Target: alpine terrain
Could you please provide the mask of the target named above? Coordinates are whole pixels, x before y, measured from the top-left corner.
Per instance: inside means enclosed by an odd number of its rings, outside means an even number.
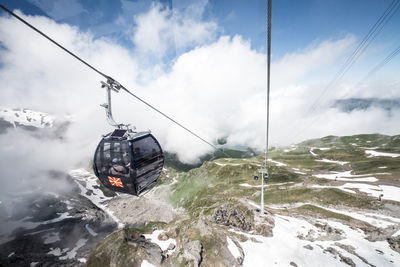
[[[0,265],[5,266],[241,266],[264,266],[268,265],[289,266],[398,266],[400,257],[400,137],[371,134],[340,137],[332,136],[310,140],[289,147],[271,148],[269,166],[269,179],[264,188],[265,214],[260,216],[261,181],[253,179],[263,162],[263,155],[255,156],[248,152],[230,151],[235,157],[223,158],[218,155],[211,156],[199,166],[179,164],[174,155],[169,155],[161,177],[155,186],[138,197],[111,192],[99,183],[90,166],[90,159],[80,167],[65,173],[48,169],[49,176],[68,185],[69,190],[63,192],[35,191],[13,196],[11,210],[8,203],[0,203],[1,236]],[[54,138],[60,126],[68,128],[68,120],[61,122],[49,115],[23,109],[2,109],[1,130],[3,134],[21,126],[31,133],[47,131],[47,138]]]

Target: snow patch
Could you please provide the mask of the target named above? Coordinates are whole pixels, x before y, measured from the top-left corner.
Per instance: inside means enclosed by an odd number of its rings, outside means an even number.
[[[46,233],[46,235],[44,235],[45,241],[44,239],[44,244],[48,244],[53,243],[59,241],[60,241],[60,237],[58,232],[49,232],[51,233]]]
[[[234,257],[235,258],[237,258],[241,256],[240,252],[238,248],[235,243],[231,240],[231,238],[227,236],[227,238],[228,248],[231,253]]]
[[[146,260],[143,260],[141,264],[141,267],[157,267]]]
[[[314,149],[318,149],[323,151],[331,149],[329,148],[323,148],[311,147],[309,151],[314,157],[315,157],[319,156],[317,154],[313,152]]]
[[[70,251],[68,251],[66,255],[58,258],[61,260],[72,259],[74,259],[75,258],[77,253],[78,249],[85,245],[88,240],[89,239],[82,239],[84,238],[80,239],[76,242],[76,246]]]
[[[311,187],[316,188],[337,188],[347,192],[355,194],[357,192],[353,189],[357,189],[361,192],[367,193],[369,195],[378,198],[381,196],[382,199],[391,200],[395,201],[400,202],[400,187],[381,185],[375,185],[356,183],[347,183],[341,186],[326,186],[314,185]]]
[[[283,163],[270,159],[267,160],[273,163],[274,163],[279,167],[287,166],[287,164]]]
[[[268,184],[264,184],[264,187],[276,186],[281,185],[285,185],[295,183],[293,182],[288,182],[284,183],[280,183]],[[260,188],[263,186],[259,185],[251,185],[247,183],[241,183],[243,184],[239,184],[239,186],[246,187],[256,188]]]
[[[400,230],[398,231],[391,236],[394,237],[400,236]]]
[[[85,226],[85,227],[89,233],[93,236],[97,236],[99,234],[97,233],[91,228],[90,227],[87,223]]]
[[[168,247],[171,243],[175,245],[175,248],[172,250],[168,250],[167,254],[169,255],[173,253],[175,251],[176,247],[176,240],[171,238],[170,238],[167,240],[159,240],[158,237],[160,234],[166,232],[163,230],[156,230],[151,234],[144,234],[144,235],[146,239],[150,239],[150,241],[160,246],[160,247],[163,251],[167,250]]]
[[[379,152],[372,150],[365,150],[365,153],[370,155],[368,157],[368,158],[375,157],[400,157],[400,154],[395,153]]]
[[[52,247],[51,249],[47,254],[53,255],[56,256],[61,256],[62,252],[61,254],[61,249],[57,247],[58,248],[53,249]]]
[[[358,175],[353,175],[352,176],[351,171],[345,171],[343,172],[332,172],[329,174],[319,174],[313,175],[314,177],[340,181],[348,181],[367,182],[375,182],[379,180],[377,178],[372,176],[368,177],[366,177],[372,174]],[[354,178],[356,177],[361,177],[359,178]]]
[[[216,165],[223,166],[228,166],[226,165],[235,166],[239,166],[243,164],[237,163],[222,163],[214,161],[212,162],[216,164]]]
[[[323,160],[317,160],[315,161],[321,162],[332,163],[342,165],[348,164],[349,162],[342,161],[338,161],[326,159],[321,159]]]
[[[265,205],[269,208],[276,209],[291,209],[300,207],[307,204],[314,205],[310,203],[297,202],[295,203],[289,203],[277,204],[273,204]]]

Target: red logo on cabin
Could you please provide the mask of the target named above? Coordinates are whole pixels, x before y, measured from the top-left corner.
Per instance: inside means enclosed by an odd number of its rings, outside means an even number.
[[[113,186],[120,187],[124,188],[124,187],[120,178],[112,177],[108,176],[108,179],[111,185]]]

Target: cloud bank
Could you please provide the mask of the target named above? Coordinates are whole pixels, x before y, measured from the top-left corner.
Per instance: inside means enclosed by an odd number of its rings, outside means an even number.
[[[198,9],[191,8],[172,10],[160,4],[153,4],[149,10],[132,18],[132,39],[135,49],[130,50],[106,38],[95,38],[89,33],[44,17],[20,15],[105,73],[109,74],[135,93],[211,142],[223,137],[227,137],[227,146],[247,146],[262,151],[264,146],[265,126],[265,94],[266,74],[265,53],[251,48],[251,40],[245,40],[240,36],[222,36],[215,21],[204,21],[201,16],[205,5]],[[77,161],[90,158],[101,135],[112,130],[106,124],[104,111],[97,105],[105,101],[105,92],[100,89],[99,82],[102,78],[14,19],[4,16],[0,20],[1,63],[0,76],[2,83],[0,105],[10,107],[24,107],[57,115],[73,114],[76,119],[66,134],[66,142],[77,149],[70,152]],[[323,99],[309,112],[311,105],[324,90],[332,75],[332,66],[340,65],[358,40],[350,35],[340,39],[326,40],[314,43],[299,51],[289,52],[282,58],[272,61],[271,114],[271,145],[282,145],[331,134],[338,135],[379,132],[389,134],[398,134],[399,111],[395,111],[390,114],[380,109],[372,109],[344,113],[332,107],[329,103],[345,93],[350,85],[344,82],[325,94]],[[113,110],[117,121],[132,123],[140,130],[151,129],[166,151],[176,153],[183,162],[192,162],[213,149],[122,92],[113,96]],[[383,81],[378,84],[365,85],[358,95],[375,95],[389,97],[398,97],[399,82]]]

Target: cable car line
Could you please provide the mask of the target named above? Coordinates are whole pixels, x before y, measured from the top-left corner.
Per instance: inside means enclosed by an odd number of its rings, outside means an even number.
[[[109,78],[108,76],[101,72],[79,57],[77,56],[73,53],[60,44],[38,29],[10,10],[1,4],[0,3],[0,8],[1,8],[11,15],[13,16],[30,28],[38,33],[57,46],[84,64],[99,74],[107,79]]]
[[[368,72],[368,74],[366,75],[349,90],[343,95],[338,98],[342,99],[346,98],[352,90],[359,86],[372,76],[389,62],[400,53],[400,46],[399,46],[394,50],[384,59]],[[310,124],[308,124],[308,127],[310,127],[316,123],[317,121],[321,119],[316,117],[312,120]],[[300,134],[300,130],[297,135],[293,136],[295,137],[300,135]],[[301,132],[302,134],[304,131]]]
[[[336,84],[349,70],[360,57],[366,49],[377,36],[383,28],[391,18],[397,11],[400,6],[400,0],[393,0],[389,6],[370,30],[364,38],[353,52],[347,59],[343,65],[339,70],[331,81],[321,94],[316,99],[309,110],[306,114],[308,114],[315,110],[317,104],[324,94]]]
[[[212,147],[216,150],[222,152],[225,156],[231,157],[220,148],[211,143],[192,131],[183,125],[161,111],[149,103],[133,93],[114,79],[100,71],[82,59],[60,44],[28,22],[1,4],[0,3],[0,8],[1,8],[14,17],[44,37],[51,42],[76,59],[100,75],[107,79],[107,81],[116,86],[116,88],[123,90],[144,104],[160,114],[169,120],[185,130],[205,143]]]
[[[384,59],[368,72],[368,74],[364,76],[361,80],[356,83],[353,87],[340,97],[342,99],[347,97],[352,90],[360,86],[368,79],[381,69],[383,67],[387,64],[395,57],[400,53],[400,46],[399,46],[394,50]]]
[[[357,47],[353,52],[347,59],[343,65],[332,79],[325,88],[314,101],[307,111],[303,116],[304,118],[316,110],[318,104],[327,91],[333,88],[338,82],[350,69],[370,44],[377,36],[388,22],[398,10],[400,7],[400,0],[393,0],[386,10],[384,12],[378,19]],[[295,129],[299,127],[293,126],[291,131],[287,138],[291,141],[302,132],[314,124],[315,120],[312,121],[312,122],[302,127],[300,131],[295,131]]]
[[[258,171],[261,175],[261,185],[260,208],[260,215],[263,216],[264,214],[264,179],[266,183],[269,179],[268,168],[268,155],[269,133],[269,124],[270,92],[270,78],[271,44],[271,29],[272,7],[272,0],[267,0],[267,59],[267,66],[266,71],[267,69],[266,82],[266,120],[265,149],[265,156],[264,161],[262,167]],[[258,176],[255,174],[254,179],[258,180]]]
[[[373,75],[378,71],[384,66],[392,60],[396,55],[400,53],[400,46],[393,51],[383,60],[372,69],[362,80],[357,83],[357,85],[361,84],[366,80]]]

